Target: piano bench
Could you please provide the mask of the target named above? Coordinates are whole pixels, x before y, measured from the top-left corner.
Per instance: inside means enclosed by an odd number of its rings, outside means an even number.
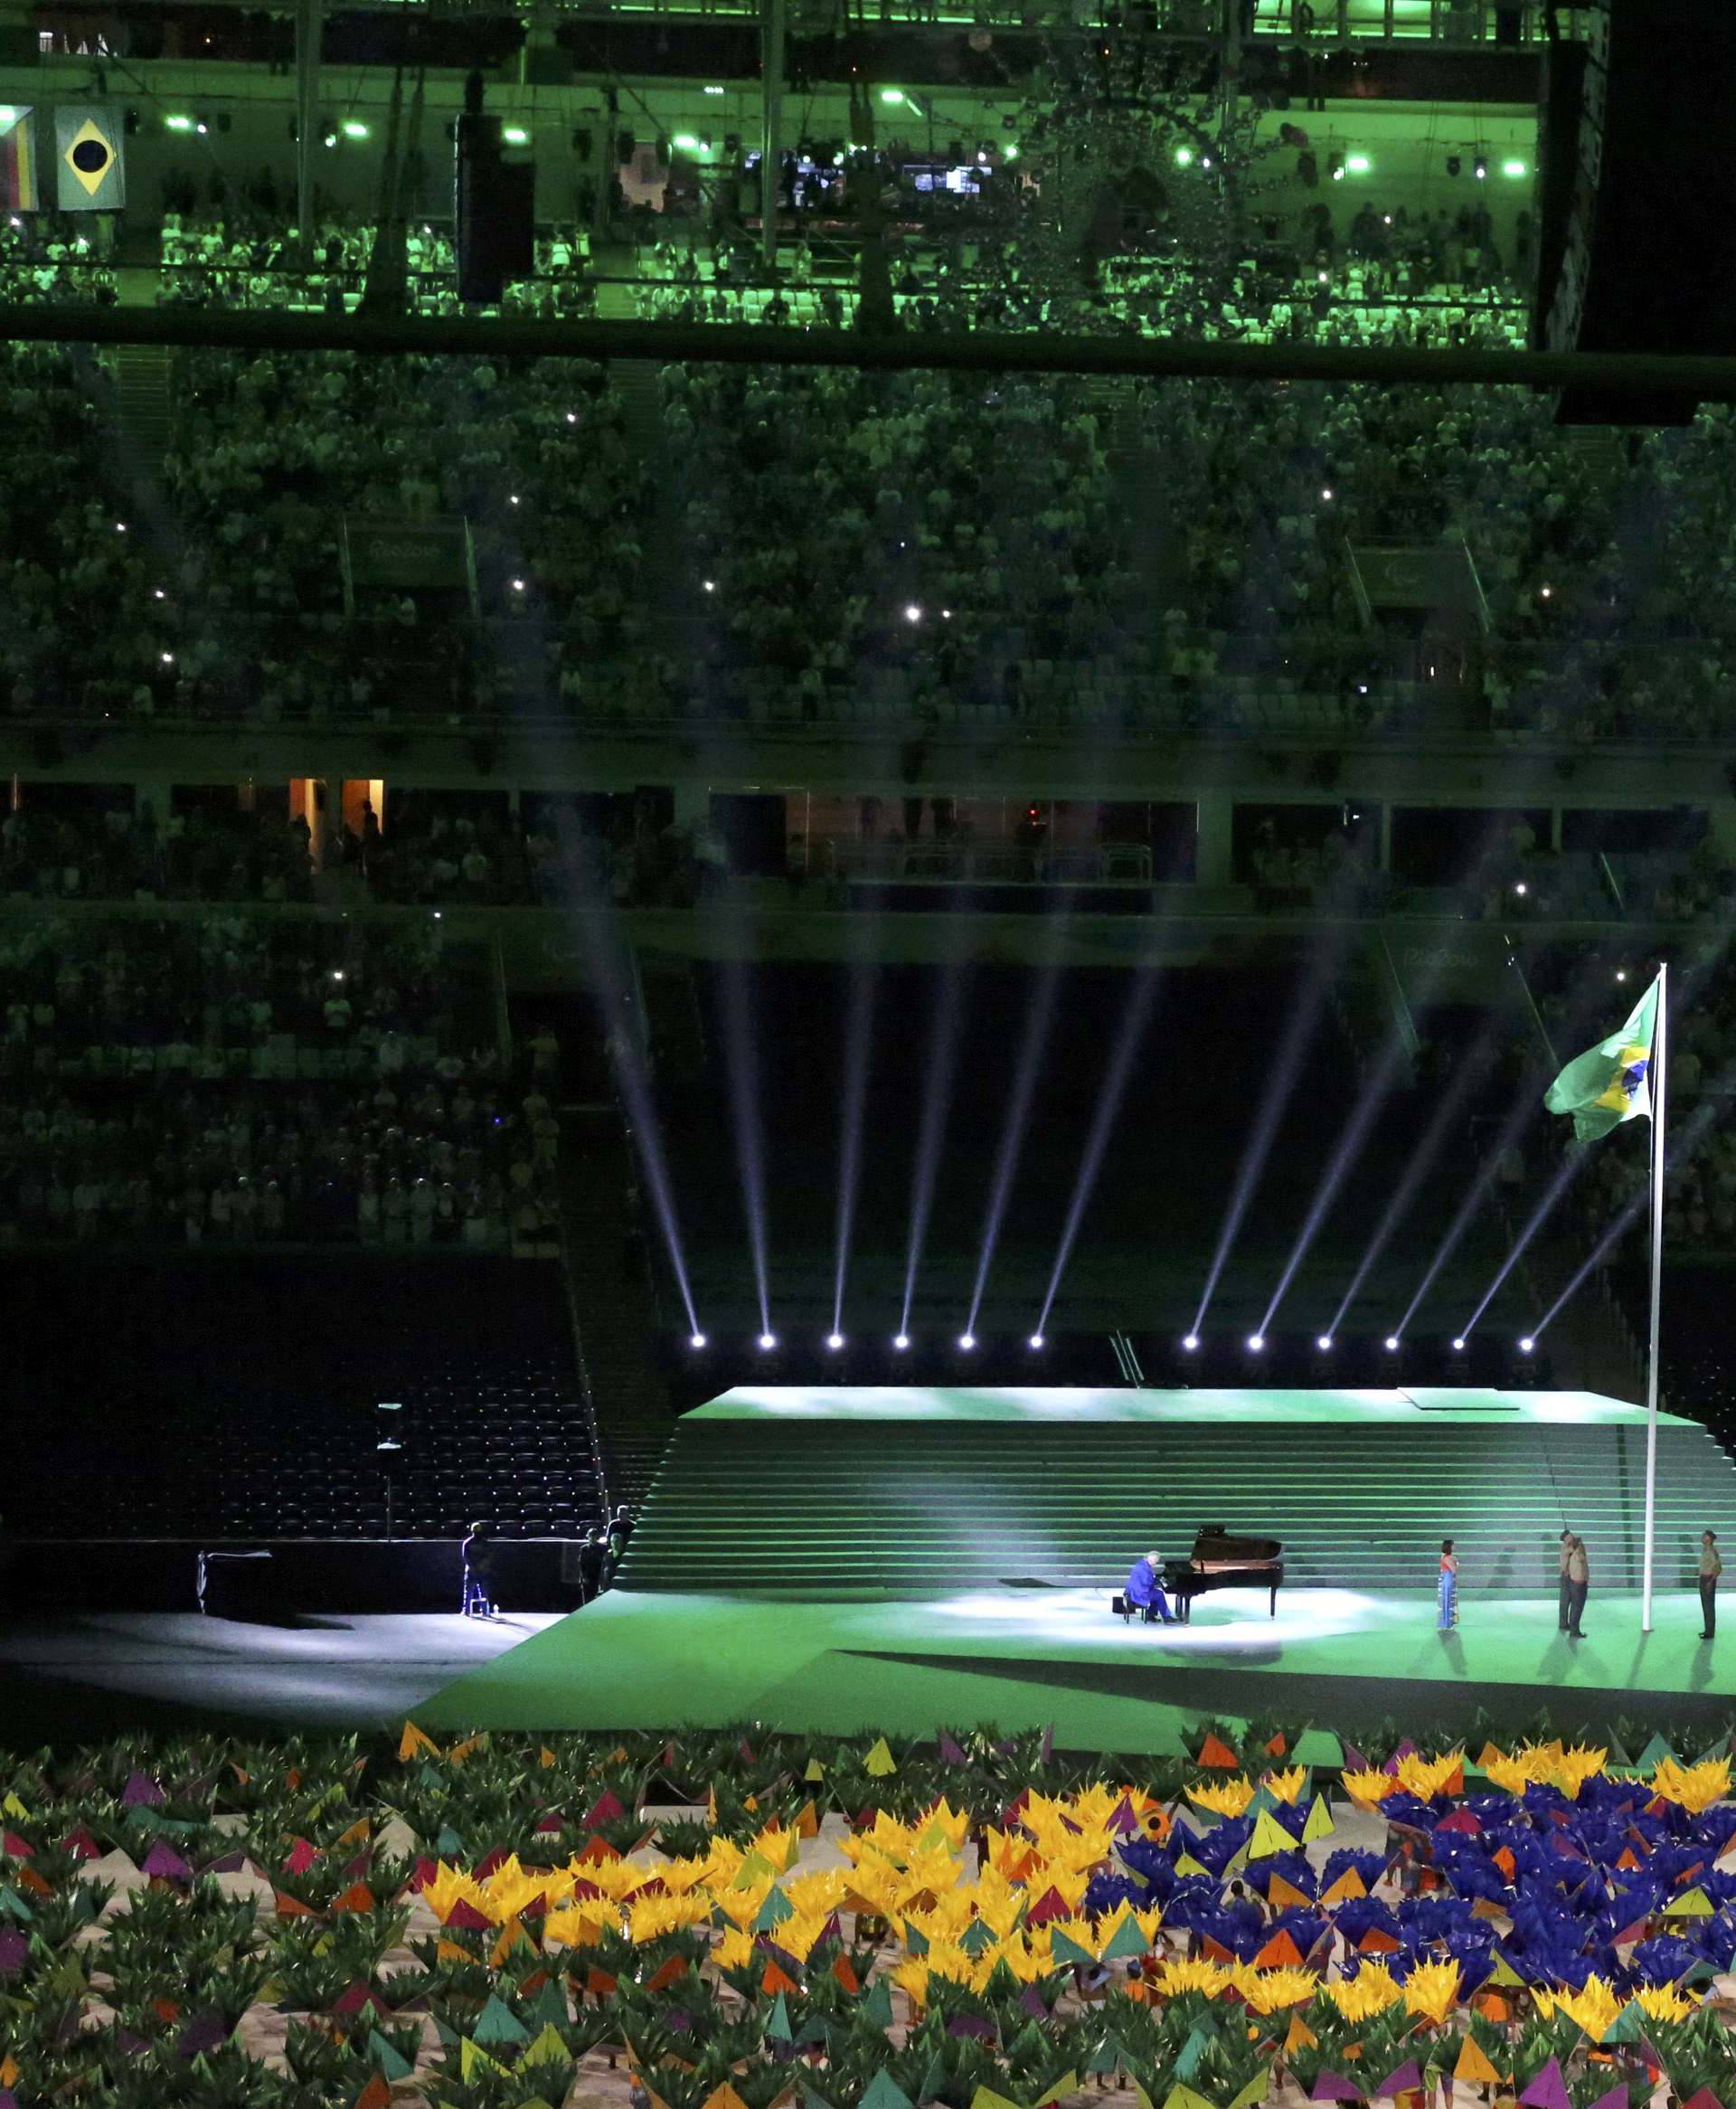
[[[1118,1592],[1112,1595],[1111,1602],[1112,1614],[1121,1617],[1124,1622],[1129,1622],[1136,1608],[1130,1604],[1123,1593]]]

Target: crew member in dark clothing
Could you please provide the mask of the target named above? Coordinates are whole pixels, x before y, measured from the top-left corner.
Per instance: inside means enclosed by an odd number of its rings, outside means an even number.
[[[608,1548],[595,1527],[587,1530],[578,1548],[576,1564],[580,1593],[580,1603],[587,1603],[594,1600],[604,1588]]]
[[[470,1532],[462,1544],[463,1576],[463,1616],[494,1617],[493,1584],[494,1550],[491,1524],[482,1519],[472,1523]]]

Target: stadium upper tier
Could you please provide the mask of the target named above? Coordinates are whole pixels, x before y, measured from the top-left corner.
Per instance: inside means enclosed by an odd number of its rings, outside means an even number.
[[[1730,572],[1736,560],[1731,415],[1708,409],[1690,427],[1586,444],[1523,392],[727,369],[188,352],[157,377],[159,432],[138,407],[130,357],[19,345],[0,357],[14,443],[0,461],[0,553],[14,617],[0,638],[0,693],[14,721],[479,727],[553,721],[599,731],[721,723],[919,737],[954,727],[1113,740],[1289,735],[1337,746],[1477,736],[1579,752],[1606,740],[1666,744],[1731,738]]]

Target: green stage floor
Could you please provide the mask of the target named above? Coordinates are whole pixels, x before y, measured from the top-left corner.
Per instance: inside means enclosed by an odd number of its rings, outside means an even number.
[[[796,1427],[825,1421],[847,1425],[884,1422],[1005,1423],[1042,1430],[1076,1422],[1165,1424],[1247,1423],[1265,1427],[1315,1426],[1421,1430],[1444,1425],[1533,1426],[1546,1429],[1644,1427],[1646,1408],[1582,1391],[1508,1390],[1471,1386],[1378,1388],[1205,1388],[736,1386],[684,1416],[687,1423],[741,1421]],[[1659,1421],[1686,1426],[1677,1416],[1662,1414]]]
[[[1288,1715],[1351,1733],[1390,1717],[1409,1733],[1467,1727],[1480,1708],[1504,1722],[1523,1722],[1545,1707],[1561,1731],[1631,1717],[1721,1720],[1731,1712],[1736,1626],[1720,1642],[1701,1643],[1698,1597],[1677,1590],[1656,1599],[1654,1633],[1641,1635],[1637,1597],[1592,1594],[1582,1642],[1557,1632],[1555,1598],[1471,1603],[1455,1633],[1435,1631],[1433,1594],[1286,1588],[1273,1621],[1255,1595],[1202,1602],[1190,1628],[1123,1626],[1099,1591],[1009,1588],[917,1601],[811,1602],[619,1590],[445,1687],[417,1712],[421,1724],[444,1728],[673,1728],[753,1719],[784,1730],[847,1735],[864,1728],[915,1735],[991,1720],[1007,1729],[1052,1724],[1064,1748],[1174,1754],[1184,1728],[1203,1716]]]

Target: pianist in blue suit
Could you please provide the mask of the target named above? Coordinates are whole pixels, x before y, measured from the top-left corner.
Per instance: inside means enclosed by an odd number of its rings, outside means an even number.
[[[1139,1611],[1143,1622],[1175,1622],[1161,1582],[1161,1555],[1154,1550],[1138,1558],[1131,1567],[1126,1588],[1127,1602]]]

